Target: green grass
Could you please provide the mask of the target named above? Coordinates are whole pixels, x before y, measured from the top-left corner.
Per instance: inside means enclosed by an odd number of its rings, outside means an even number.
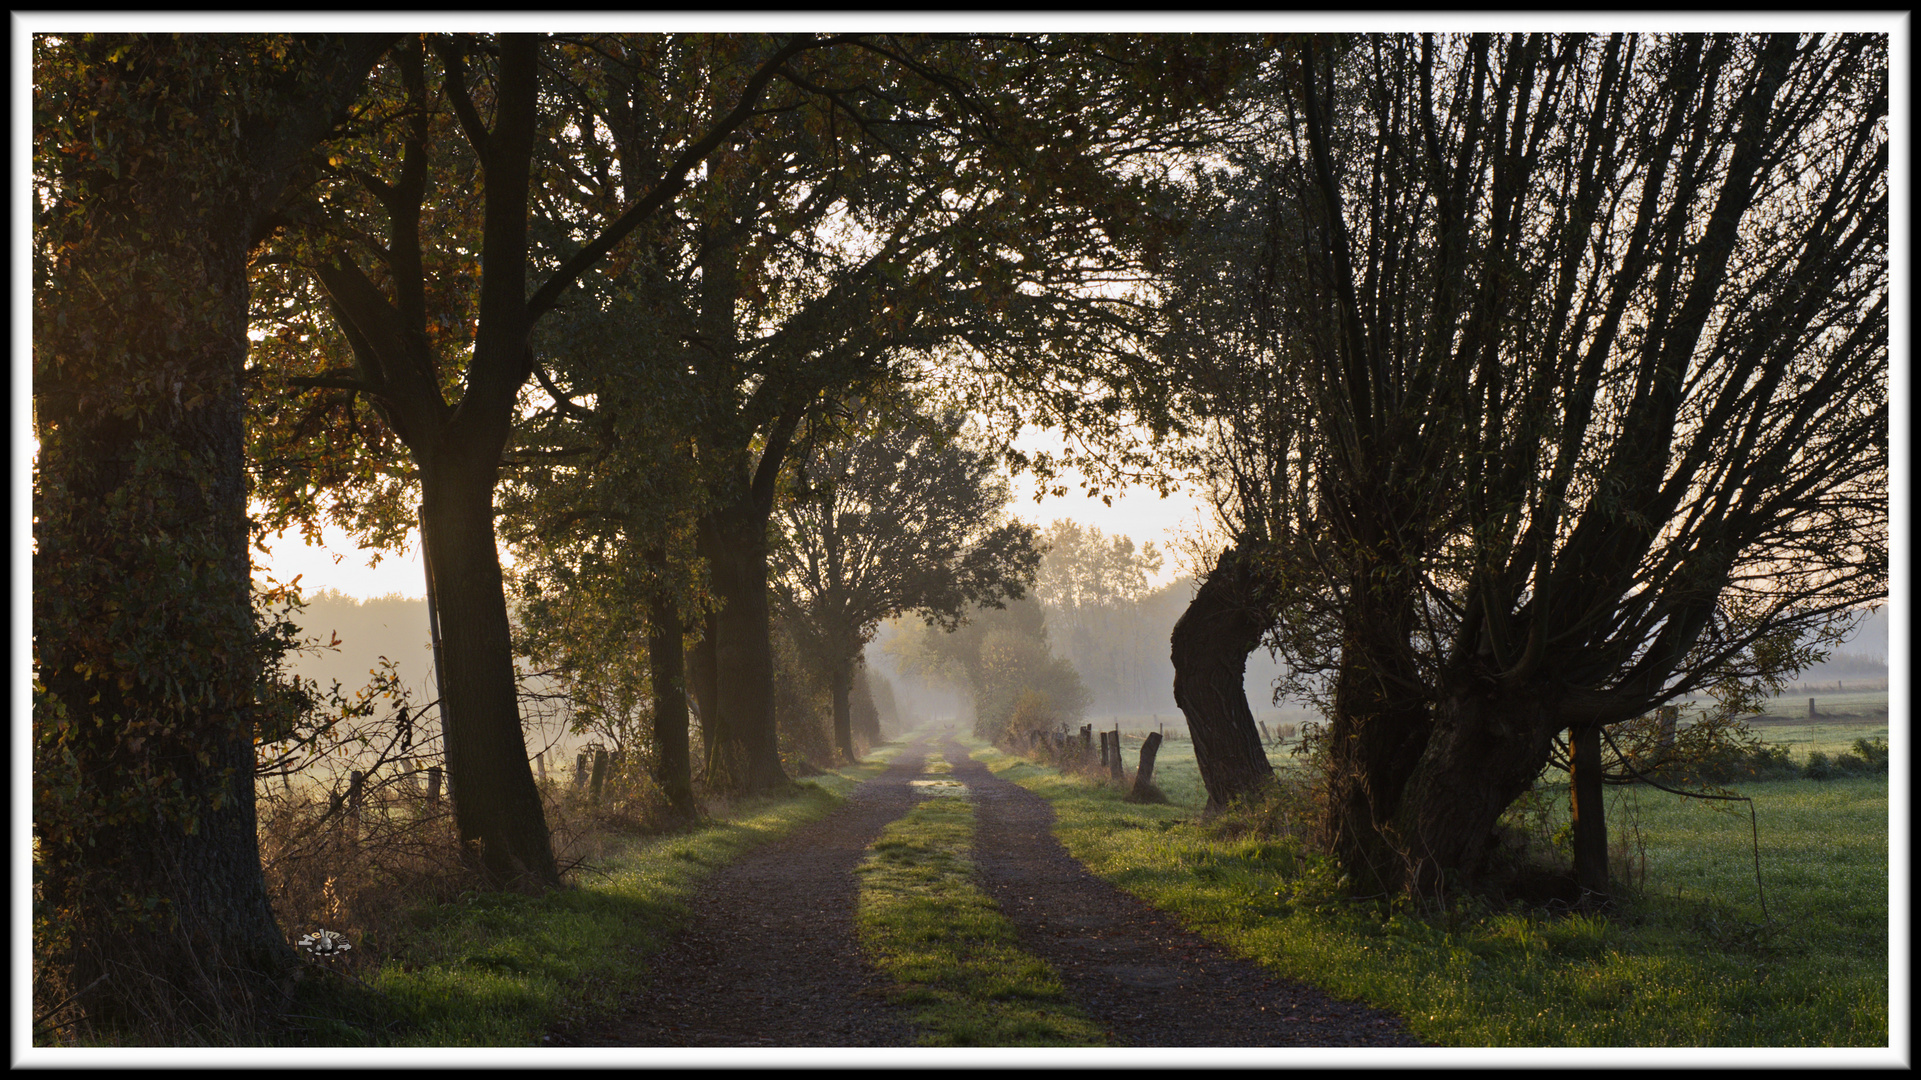
[[[1096,873],[1270,969],[1400,1014],[1426,1042],[1456,1046],[1888,1046],[1888,785],[1885,778],[1743,785],[1758,806],[1769,919],[1762,921],[1755,891],[1748,818],[1647,791],[1635,795],[1634,822],[1646,844],[1647,876],[1642,892],[1605,917],[1461,908],[1429,920],[1383,905],[1340,900],[1336,873],[1325,859],[1288,842],[1257,838],[1223,839],[1196,820],[1199,803],[1182,774],[1193,766],[1190,744],[1175,743],[1155,773],[1174,806],[1128,805],[1111,789],[1080,782],[983,746],[973,754],[1001,775],[1051,799],[1059,818],[1055,835]]]
[[[467,894],[459,902],[419,911],[404,945],[354,982],[322,974],[307,981],[298,1012],[306,1014],[305,1028],[288,1041],[302,1045],[418,1046],[537,1046],[544,1030],[558,1019],[590,1024],[617,1003],[620,990],[644,979],[647,961],[685,921],[688,899],[701,879],[746,851],[830,812],[856,784],[884,769],[898,747],[877,749],[861,765],[842,768],[802,783],[791,796],[738,803],[723,818],[690,833],[631,840],[591,872],[580,873],[578,886],[535,896],[506,893]]]
[[[1069,1002],[1058,976],[1047,963],[1019,949],[1017,932],[972,880],[973,812],[961,784],[937,779],[923,789],[934,795],[882,831],[859,869],[857,921],[863,949],[895,983],[889,999],[911,1009],[921,1045],[1023,1047],[1106,1045],[1100,1028]]]

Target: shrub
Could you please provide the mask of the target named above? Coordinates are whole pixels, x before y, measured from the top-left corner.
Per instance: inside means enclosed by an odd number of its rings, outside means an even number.
[[[1850,754],[1845,756],[1858,758],[1862,764],[1861,771],[1865,774],[1884,774],[1888,771],[1890,747],[1886,739],[1878,736],[1873,738],[1858,738],[1854,743]]]
[[[1817,750],[1810,752],[1808,760],[1803,769],[1803,775],[1809,779],[1818,780],[1824,780],[1832,778],[1836,773],[1836,769],[1824,752]]]

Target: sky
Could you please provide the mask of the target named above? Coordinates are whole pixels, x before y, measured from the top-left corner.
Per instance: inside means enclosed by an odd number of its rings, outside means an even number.
[[[1183,537],[1193,537],[1212,516],[1202,499],[1192,489],[1176,491],[1164,500],[1149,488],[1137,487],[1108,493],[1112,504],[1080,494],[1077,472],[1063,476],[1069,495],[1035,500],[1032,477],[1018,477],[1012,482],[1008,516],[1045,528],[1058,520],[1069,519],[1110,536],[1130,536],[1138,546],[1154,541],[1165,553],[1162,569],[1151,584],[1159,587],[1194,569],[1181,554]],[[391,595],[425,597],[424,570],[420,560],[417,532],[409,532],[408,550],[381,552],[378,566],[368,566],[373,552],[362,551],[345,531],[330,526],[323,530],[323,546],[308,546],[295,529],[268,541],[269,557],[256,556],[261,570],[284,584],[298,574],[302,591],[308,595],[327,589],[362,599]],[[1044,432],[1031,432],[1018,441],[1027,449],[1058,448],[1058,439]]]

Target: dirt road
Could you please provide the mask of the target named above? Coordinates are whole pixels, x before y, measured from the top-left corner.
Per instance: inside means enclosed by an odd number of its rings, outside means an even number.
[[[855,866],[884,826],[904,815],[918,798],[912,786],[938,736],[922,731],[881,775],[861,785],[836,812],[719,870],[702,886],[687,929],[649,963],[655,979],[624,1002],[618,1021],[592,1030],[550,1031],[548,1046],[909,1046],[917,1036],[905,1013],[886,1003],[886,979],[862,962],[854,936]],[[967,783],[977,812],[974,854],[981,885],[1019,929],[1023,948],[1054,965],[1076,1003],[1105,1027],[1111,1044],[1147,1046],[1418,1046],[1399,1020],[1378,1010],[1333,1000],[1311,987],[1271,977],[1091,874],[1050,835],[1054,814],[1044,799],[995,777],[949,737],[943,740],[952,778]]]

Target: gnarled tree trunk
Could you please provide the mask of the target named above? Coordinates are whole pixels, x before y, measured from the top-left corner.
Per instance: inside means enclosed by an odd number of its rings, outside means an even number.
[[[1196,759],[1208,794],[1207,809],[1215,812],[1272,782],[1272,768],[1266,757],[1244,690],[1245,661],[1271,626],[1275,612],[1248,552],[1228,547],[1174,627],[1171,637],[1175,701],[1185,715],[1193,740]]]

